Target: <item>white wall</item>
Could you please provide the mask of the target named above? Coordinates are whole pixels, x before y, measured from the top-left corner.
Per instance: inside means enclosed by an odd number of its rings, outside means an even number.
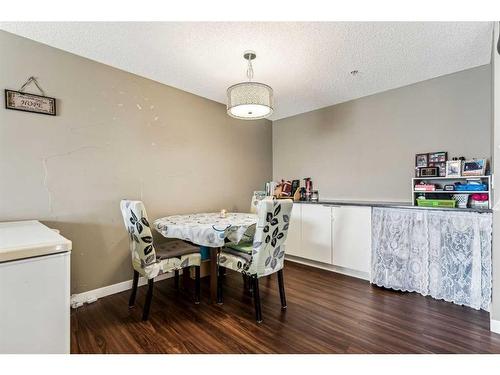
[[[397,201],[411,201],[411,179],[414,175],[415,153],[438,151],[449,151],[449,156],[482,157],[491,157],[491,65],[480,67],[456,73],[321,109],[273,122],[273,176],[274,180],[312,177],[315,187],[319,189],[320,198]]]
[[[72,293],[78,293],[130,279],[132,272],[128,241],[119,208],[121,198],[142,199],[145,203],[151,220],[169,214],[219,210],[223,208],[234,210],[248,210],[249,201],[253,190],[262,188],[265,181],[271,178],[272,159],[271,138],[271,124],[267,119],[250,123],[229,118],[224,105],[6,32],[0,32],[0,88],[18,89],[29,76],[37,76],[48,95],[58,98],[59,114],[54,117],[0,108],[0,221],[38,219],[61,230],[62,234],[73,241],[72,268]]]

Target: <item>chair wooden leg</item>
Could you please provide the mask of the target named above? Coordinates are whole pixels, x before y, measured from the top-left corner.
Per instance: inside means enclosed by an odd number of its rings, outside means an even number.
[[[252,294],[253,288],[253,282],[250,277],[246,274],[242,274],[244,291],[245,293]]]
[[[282,269],[277,272],[279,289],[280,297],[281,301],[281,305],[282,309],[286,309],[287,307],[286,297],[285,293],[284,284],[283,273],[283,269]]]
[[[148,282],[148,289],[146,297],[146,299],[144,307],[142,321],[147,321],[148,320],[151,303],[153,295],[153,291],[154,279],[149,279]]]
[[[195,304],[199,304],[200,302],[200,289],[201,291],[200,285],[201,287],[200,278],[200,266],[195,266]]]
[[[214,303],[217,301],[218,287],[218,258],[219,248],[210,248],[210,303]]]
[[[217,303],[219,304],[223,304],[223,276],[221,271],[222,271],[220,266],[217,266]]]
[[[179,272],[180,271],[176,270],[174,272],[174,285],[176,290],[179,290]]]
[[[134,307],[137,291],[138,284],[139,274],[138,272],[134,270],[132,289],[132,290],[129,301],[129,308],[130,308]]]
[[[252,275],[253,293],[254,297],[255,313],[257,323],[261,323],[262,321],[262,316],[261,305],[259,289],[259,282],[257,277]]]
[[[242,273],[243,284],[243,288],[246,293],[249,289],[248,282],[248,278],[246,274]]]
[[[245,274],[242,274],[243,278],[243,290],[250,295],[252,295],[253,291],[253,282],[251,277]]]
[[[182,286],[184,290],[188,290],[190,288],[191,280],[190,273],[188,268],[184,268],[183,270],[182,279]]]

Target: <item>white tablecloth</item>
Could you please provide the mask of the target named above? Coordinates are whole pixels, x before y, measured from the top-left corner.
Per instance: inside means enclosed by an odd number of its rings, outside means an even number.
[[[257,222],[257,215],[246,213],[227,213],[225,218],[221,218],[219,213],[201,213],[199,214],[175,215],[161,218],[154,221],[154,228],[165,237],[185,240],[201,246],[214,247],[222,247],[226,237],[232,242],[239,242],[247,237],[251,239],[251,233]]]

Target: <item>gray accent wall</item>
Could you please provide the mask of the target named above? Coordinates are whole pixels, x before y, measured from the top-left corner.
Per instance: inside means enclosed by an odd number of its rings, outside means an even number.
[[[317,110],[273,122],[273,176],[274,180],[312,177],[315,188],[319,190],[320,198],[395,201],[411,201],[411,179],[414,175],[414,159],[416,153],[436,151],[448,151],[450,156],[481,157],[489,158],[491,154],[492,105],[491,101],[491,64],[471,69]],[[367,79],[361,73],[359,79]],[[353,78],[354,86],[358,78]]]
[[[0,109],[0,221],[38,219],[52,227],[61,230],[62,235],[73,241],[71,268],[71,289],[74,294],[132,279],[132,269],[127,237],[119,207],[120,199],[143,199],[151,220],[168,214],[214,211],[222,209],[248,211],[252,191],[261,188],[272,176],[271,122],[266,120],[247,122],[230,118],[224,105],[72,54],[15,35],[0,31],[0,89],[17,89],[32,75],[38,78],[47,95],[57,97],[58,113],[57,117]]]

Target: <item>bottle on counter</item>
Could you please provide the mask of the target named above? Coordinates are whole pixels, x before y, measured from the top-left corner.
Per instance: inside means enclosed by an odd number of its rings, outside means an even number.
[[[306,178],[304,178],[305,184],[305,200],[310,200],[311,198],[312,190],[313,186],[312,185],[312,181],[310,177]]]
[[[300,201],[306,201],[306,188],[304,187],[300,187]]]

